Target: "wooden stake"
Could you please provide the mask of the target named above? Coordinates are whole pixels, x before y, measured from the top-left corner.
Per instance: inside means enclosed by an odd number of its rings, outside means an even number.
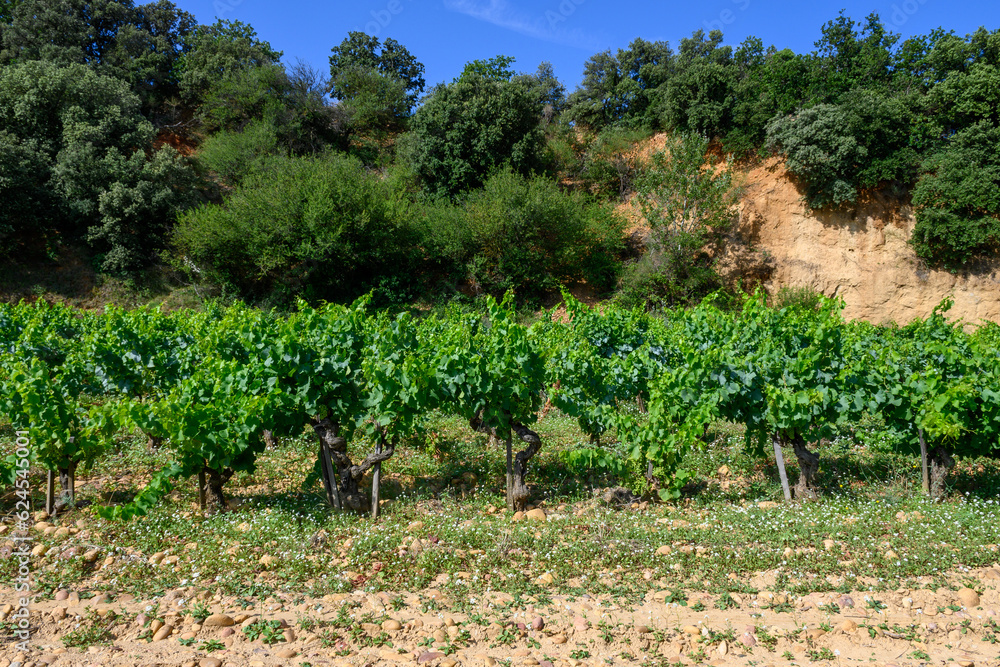
[[[199,509],[204,510],[207,508],[206,488],[206,475],[204,470],[200,470],[198,474]]]
[[[75,475],[76,465],[75,463],[71,463],[68,470],[68,490],[69,507],[75,507]]]
[[[332,464],[327,445],[321,440],[320,451],[321,463],[325,481],[328,481],[327,490],[328,501],[332,504],[335,509],[341,510],[342,506],[340,501],[338,480]]]
[[[50,516],[54,513],[55,495],[55,474],[53,470],[49,469],[47,473],[46,500],[46,511]]]
[[[506,440],[506,496],[508,509],[514,512],[513,494],[512,496],[513,484],[512,455],[512,436],[508,436]]]
[[[790,501],[791,495],[784,459],[779,438],[775,435],[773,438],[773,444],[775,456],[780,477],[785,500]]]
[[[371,516],[373,520],[377,520],[379,513],[380,480],[381,466],[381,462],[377,462],[373,468],[371,502]],[[376,454],[382,454],[382,443],[380,438],[376,445],[375,450]]]
[[[918,428],[918,437],[920,445],[922,469],[922,487],[925,494],[930,496],[931,492],[930,485],[928,451],[923,430],[922,428]]]

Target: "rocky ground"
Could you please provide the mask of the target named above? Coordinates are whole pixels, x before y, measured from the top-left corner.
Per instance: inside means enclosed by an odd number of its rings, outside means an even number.
[[[62,590],[33,605],[30,650],[23,654],[6,636],[0,667],[52,665],[109,666],[126,665],[219,666],[425,664],[435,667],[462,665],[589,665],[664,664],[753,665],[827,664],[1000,666],[1000,565],[949,576],[955,586],[879,593],[815,593],[802,597],[770,592],[719,597],[692,592],[678,602],[672,590],[651,591],[639,605],[623,606],[610,595],[554,595],[542,600],[493,592],[471,601],[478,612],[450,613],[451,600],[434,588],[411,594],[352,592],[315,598],[287,595],[252,601],[189,588],[175,589],[154,600],[137,600],[126,594],[111,600],[107,593]],[[14,590],[3,586],[0,599],[14,601]],[[6,619],[13,607],[5,603],[0,613]]]

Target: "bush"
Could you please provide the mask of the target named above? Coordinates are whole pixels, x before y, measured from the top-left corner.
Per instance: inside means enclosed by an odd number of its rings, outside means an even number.
[[[823,297],[822,293],[810,287],[802,286],[791,287],[783,285],[773,297],[772,301],[774,309],[782,309],[787,308],[799,312],[809,312],[817,310]]]
[[[639,169],[636,146],[651,135],[647,131],[612,126],[604,129],[587,145],[583,154],[580,175],[592,193],[614,199],[624,199],[632,191]]]
[[[701,233],[678,231],[672,234],[671,242],[665,244],[657,251],[650,251],[626,267],[616,300],[624,306],[629,307],[641,306],[652,309],[658,309],[695,304],[713,292],[722,288],[723,283],[715,268],[715,261],[706,248],[706,237]]]
[[[250,123],[243,131],[222,131],[210,136],[201,144],[197,157],[198,163],[205,169],[216,174],[218,178],[228,185],[235,185],[247,175],[261,169],[271,156],[280,153],[277,132],[271,123],[261,121]]]
[[[956,134],[946,147],[925,161],[923,168],[926,172],[913,190],[913,203],[916,208],[916,223],[911,242],[918,255],[929,262],[954,268],[996,250],[1000,245],[1000,129],[985,120]]]
[[[526,178],[506,169],[489,178],[481,191],[470,194],[460,207],[443,201],[428,205],[421,218],[422,242],[432,267],[455,281],[467,280],[476,292],[498,295],[512,289],[519,301],[536,303],[545,293],[563,283],[585,280],[600,290],[612,289],[618,275],[618,254],[623,246],[623,222],[608,208],[590,203],[582,196],[563,193],[555,183],[539,177]]]
[[[857,124],[857,119],[845,110],[835,105],[821,104],[791,116],[774,118],[767,126],[768,145],[772,149],[780,150],[786,155],[788,169],[800,179],[806,190],[806,198],[812,209],[855,201],[857,197],[856,183],[859,166],[868,153],[867,149],[858,142],[852,130]]]
[[[328,154],[313,158],[272,157],[260,169],[244,177],[224,203],[202,206],[180,217],[173,237],[177,250],[216,281],[229,286],[245,298],[285,302],[295,295],[333,300],[351,299],[383,284],[397,291],[395,298],[403,298],[412,283],[413,267],[405,249],[415,247],[404,206],[388,185],[368,174],[358,160],[341,155]]]
[[[405,144],[405,153],[412,169],[428,191],[436,195],[450,196],[481,186],[490,173],[507,164],[516,172],[526,175],[541,166],[543,132],[540,126],[541,112],[539,100],[533,94],[531,87],[521,81],[498,80],[470,72],[451,84],[442,86],[432,93],[411,120],[412,137]]]
[[[5,205],[0,213],[0,233],[73,241],[86,238],[104,259],[103,270],[128,273],[148,265],[163,246],[163,235],[175,212],[188,204],[192,193],[191,170],[170,147],[154,151],[155,128],[140,115],[140,99],[128,90],[126,82],[98,74],[85,65],[60,66],[49,62],[31,61],[0,68],[0,187]]]
[[[715,268],[715,249],[723,233],[730,224],[738,198],[728,171],[705,161],[709,141],[693,132],[675,136],[665,150],[655,153],[636,181],[637,199],[650,230],[646,254],[627,268],[618,298],[630,306],[644,304],[657,308],[695,303],[724,285]]]

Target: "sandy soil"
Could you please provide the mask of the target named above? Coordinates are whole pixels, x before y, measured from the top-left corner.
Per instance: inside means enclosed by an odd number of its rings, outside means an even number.
[[[717,597],[691,592],[686,607],[667,601],[667,591],[651,591],[642,603],[627,608],[608,595],[571,597],[554,594],[550,605],[531,603],[513,612],[502,609],[511,596],[499,591],[471,601],[482,616],[446,612],[453,602],[437,589],[421,591],[424,598],[436,599],[442,611],[422,612],[418,595],[404,593],[402,607],[395,594],[358,591],[312,599],[270,598],[244,610],[232,597],[185,589],[170,591],[160,600],[157,615],[167,622],[151,640],[146,638],[159,624],[143,627],[153,603],[123,595],[110,602],[101,594],[88,598],[86,591],[58,591],[55,600],[37,601],[32,607],[32,636],[28,653],[21,653],[7,635],[0,658],[0,667],[51,665],[109,666],[130,665],[212,666],[428,664],[432,667],[462,665],[594,665],[659,664],[762,665],[820,664],[1000,666],[1000,570],[1000,566],[955,575],[951,580],[974,588],[813,594],[801,597],[769,593],[734,596],[738,608],[716,609]],[[117,615],[109,645],[64,649],[61,638],[94,613],[107,619]],[[247,638],[242,628],[262,619],[282,621],[283,641],[270,645]],[[357,637],[332,627],[341,606],[347,604],[353,620],[368,614],[385,619],[381,625],[365,624]],[[340,639],[324,638],[302,629],[298,621],[306,615],[325,623]],[[200,623],[186,614],[196,596],[207,602],[214,615]],[[226,647],[209,652],[200,649],[204,641],[215,639]],[[15,600],[11,587],[0,587],[0,601]],[[373,636],[393,645],[371,646]],[[450,645],[452,653],[437,650]]]

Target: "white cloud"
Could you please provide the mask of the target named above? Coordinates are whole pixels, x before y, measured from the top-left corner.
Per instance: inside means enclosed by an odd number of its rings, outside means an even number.
[[[539,10],[531,14],[513,7],[505,0],[444,0],[445,7],[450,10],[507,29],[538,39],[581,48],[592,49],[598,48],[602,40],[579,29],[568,29],[567,24],[571,23],[577,7],[584,0],[567,0],[560,4],[552,2],[551,7]]]

